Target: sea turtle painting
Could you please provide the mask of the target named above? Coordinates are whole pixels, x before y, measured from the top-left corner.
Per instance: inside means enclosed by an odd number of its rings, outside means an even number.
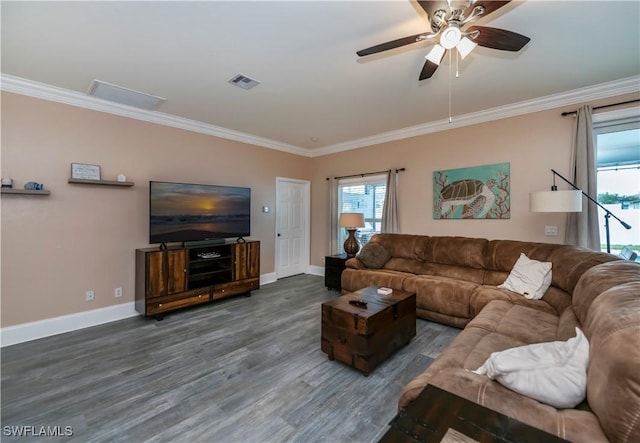
[[[451,183],[443,187],[439,194],[435,207],[435,211],[441,215],[441,217],[446,218],[454,208],[454,206],[465,205],[461,218],[483,218],[488,212],[497,198],[491,189],[497,185],[496,180],[490,179],[485,183],[480,180],[474,179],[463,179]]]

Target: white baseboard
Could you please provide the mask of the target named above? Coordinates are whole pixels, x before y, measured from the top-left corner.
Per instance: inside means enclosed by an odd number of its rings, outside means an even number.
[[[308,268],[308,273],[312,275],[320,276],[324,276],[325,274],[325,268],[322,266],[318,266],[310,265]]]
[[[260,285],[264,285],[276,282],[277,280],[275,271],[271,273],[265,274],[261,274],[260,279]]]
[[[135,310],[134,301],[113,306],[56,317],[2,328],[0,331],[0,347],[8,346],[68,332],[140,315]],[[260,285],[266,285],[277,281],[275,272],[271,273],[260,275]]]
[[[109,307],[91,310],[12,326],[2,328],[0,334],[0,347],[3,347],[38,339],[85,328],[140,315],[135,311],[134,302],[129,302]]]

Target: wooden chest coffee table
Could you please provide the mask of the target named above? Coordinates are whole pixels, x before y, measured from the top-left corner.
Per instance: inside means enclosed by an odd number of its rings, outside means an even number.
[[[321,349],[327,354],[329,359],[343,362],[367,375],[393,353],[408,343],[416,334],[416,300],[415,293],[394,290],[392,294],[382,295],[377,293],[378,286],[372,286],[355,292],[343,295],[335,299],[322,304]],[[366,302],[366,307],[361,307],[348,303],[353,300]]]

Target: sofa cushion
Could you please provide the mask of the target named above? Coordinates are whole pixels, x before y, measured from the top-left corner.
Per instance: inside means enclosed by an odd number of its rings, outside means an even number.
[[[467,328],[478,328],[508,336],[516,343],[514,346],[536,343],[554,341],[556,338],[559,319],[557,315],[542,311],[533,308],[499,300],[491,301],[467,326]]]
[[[488,240],[479,238],[455,237],[441,236],[439,237],[429,237],[425,250],[425,254],[421,258],[425,261],[439,264],[461,266],[472,268],[482,269],[484,265],[484,254]]]
[[[498,273],[497,280],[491,281],[485,281],[485,284],[498,284],[504,281],[507,275],[512,269],[514,265],[519,258],[521,253],[525,254],[531,259],[539,261],[550,261],[549,258],[554,250],[564,247],[563,245],[542,243],[516,241],[512,240],[493,240],[488,242],[485,257],[484,265],[485,269]],[[487,275],[490,279],[492,274]]]
[[[379,243],[367,243],[362,249],[358,255],[358,259],[368,268],[375,269],[380,269],[387,263],[391,256],[387,249]]]
[[[478,284],[482,284],[484,277],[484,270],[482,269],[474,268],[463,266],[445,264],[426,262],[421,262],[420,270],[414,273],[419,274],[423,274],[444,277],[471,282]]]
[[[458,317],[464,317],[469,318],[469,299],[474,290],[478,285],[474,283],[443,277],[424,275],[419,275],[408,278],[404,283],[405,290],[416,293],[416,306],[419,308],[437,312]]]
[[[393,257],[382,267],[386,270],[398,271],[410,273],[415,274],[419,274],[422,268],[422,262],[417,260],[410,259],[404,258],[395,258]]]
[[[453,315],[444,314],[439,312],[426,309],[422,308],[416,308],[416,317],[433,322],[447,325],[452,326],[456,328],[463,329],[469,322],[472,319],[468,317],[460,317]]]
[[[374,235],[370,240],[369,243],[378,243],[385,247],[394,258],[405,258],[415,260],[423,260],[425,248],[429,237],[422,235],[396,234],[388,234],[383,233]]]
[[[470,300],[470,313],[473,318],[489,303],[495,300],[500,300],[507,301],[514,304],[525,306],[545,312],[553,315],[557,315],[555,308],[548,303],[546,299],[538,300],[531,300],[527,299],[520,294],[504,289],[499,288],[492,286],[481,285],[476,288],[472,294]],[[566,305],[570,305],[570,300],[568,300]]]
[[[376,285],[398,290],[402,290],[405,279],[413,274],[406,273],[381,269],[382,270],[356,270],[348,268],[343,271],[341,278],[341,286],[343,292],[352,292],[369,286]]]
[[[582,330],[582,327],[578,320],[572,307],[570,305],[560,316],[558,322],[558,326],[556,336],[556,340],[566,341],[567,340],[575,335],[575,328],[579,326]]]
[[[530,259],[522,252],[504,283],[497,286],[523,295],[525,298],[537,300],[542,298],[544,294],[551,284],[552,272],[552,263],[539,261]]]
[[[566,341],[556,341],[540,343],[517,347],[494,353],[474,372],[481,375],[485,375],[506,387],[516,392],[558,408],[573,408],[585,398],[586,390],[587,367],[589,359],[589,343],[580,329],[575,327],[576,336]]]

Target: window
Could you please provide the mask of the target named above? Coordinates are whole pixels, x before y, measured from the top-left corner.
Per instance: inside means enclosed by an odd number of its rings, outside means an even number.
[[[640,115],[637,107],[625,110],[594,115],[594,134],[597,156],[597,201],[616,216],[631,226],[630,230],[625,229],[617,220],[610,218],[609,222],[610,228],[611,253],[618,255],[623,247],[628,246],[636,252],[640,251]],[[602,221],[600,231],[602,250],[606,252],[606,234],[604,224],[604,210],[598,209]]]
[[[380,232],[386,187],[387,175],[370,176],[345,179],[340,180],[338,186],[338,214],[345,212],[356,213],[364,213],[365,223],[365,227],[358,229],[356,235],[362,248],[374,234]],[[345,228],[338,228],[338,240],[337,244],[339,253],[344,253],[343,245],[348,235]]]

